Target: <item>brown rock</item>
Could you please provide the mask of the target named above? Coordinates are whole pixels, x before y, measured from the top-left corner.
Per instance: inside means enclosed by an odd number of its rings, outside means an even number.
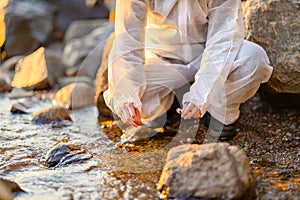
[[[8,92],[12,90],[12,89],[11,85],[6,82],[5,78],[4,78],[0,76],[0,93],[4,92]]]
[[[300,75],[300,55],[299,51],[300,41],[300,36],[299,32],[300,28],[300,21],[299,14],[300,8],[299,1],[295,0],[288,1],[286,0],[281,1],[273,0],[250,0],[252,1],[247,1],[244,7],[246,38],[259,44],[265,49],[270,59],[271,64],[274,68],[273,74],[269,82],[267,83],[268,93],[274,93],[273,98],[269,97],[270,102],[275,100],[279,97],[275,94],[296,94],[300,95],[300,89],[299,85]]]
[[[49,89],[53,87],[56,78],[57,78],[60,66],[57,63],[56,57],[53,53],[53,51],[47,51],[42,47],[38,49],[38,50],[22,59],[17,64],[14,77],[12,83],[13,87],[36,90]]]
[[[52,102],[54,105],[58,105],[63,106],[69,109],[78,109],[93,105],[94,92],[94,88],[88,84],[83,82],[77,82],[66,85],[62,88],[56,93]]]
[[[32,114],[33,118],[32,121],[36,123],[47,124],[47,123],[60,122],[65,120],[69,121],[73,121],[72,120],[69,114],[69,111],[63,107],[57,106],[50,106],[39,111],[35,112]]]
[[[210,143],[201,145],[192,144],[182,145],[174,148],[169,151],[166,164],[164,168],[157,187],[166,197],[184,199],[188,198],[219,199],[244,199],[251,198],[255,195],[254,186],[254,182],[250,170],[249,161],[244,152],[235,146],[230,146],[226,143]]]
[[[14,194],[15,193],[21,192],[25,192],[24,190],[20,188],[20,186],[16,183],[12,181],[6,180],[1,178],[0,181],[0,200],[13,200]]]

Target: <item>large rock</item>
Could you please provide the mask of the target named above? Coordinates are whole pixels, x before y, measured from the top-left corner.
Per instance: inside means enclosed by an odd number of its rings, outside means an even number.
[[[266,92],[274,94],[276,98],[270,99],[270,102],[274,102],[282,94],[298,95],[298,99],[299,101],[300,90],[299,83],[300,85],[300,54],[299,50],[300,44],[300,36],[299,32],[300,28],[300,17],[299,19],[300,8],[299,1],[293,0],[288,1],[286,0],[281,1],[273,0],[250,0],[252,1],[247,1],[244,7],[246,36],[248,40],[254,41],[262,46],[268,53],[271,63],[274,68],[274,72],[270,80],[266,86],[267,90]],[[286,102],[292,98],[285,98]],[[298,100],[299,107],[300,105]]]
[[[55,7],[48,3],[44,1],[32,0],[13,1],[11,0],[5,9],[4,16],[5,23],[6,29],[6,38],[4,48],[6,52],[8,57],[16,55],[20,55],[27,54],[32,52],[41,46],[45,45],[49,42],[54,26],[54,17]]]
[[[96,78],[96,74],[101,62],[101,59],[106,41],[109,36],[114,29],[114,25],[110,22],[106,22],[98,28],[94,29],[92,32],[87,35],[72,40],[67,43],[64,49],[62,56],[62,62],[65,67],[69,67],[80,66],[77,75],[84,76],[88,76],[92,78]]]
[[[45,48],[41,47],[33,53],[22,59],[18,62],[15,70],[15,74],[12,83],[11,83],[13,87],[29,89],[37,90],[48,89],[53,87],[56,79],[61,75],[62,75],[62,71],[56,56],[56,52],[51,50],[47,51]]]
[[[169,150],[166,164],[163,169],[163,171],[158,184],[158,188],[162,193],[164,195],[169,198],[188,199],[198,198],[201,199],[253,199],[255,194],[254,189],[254,182],[250,170],[249,161],[244,152],[235,146],[231,146],[226,143],[212,143],[201,145],[192,144],[182,145]]]
[[[93,100],[95,92],[94,93],[94,88],[90,85],[84,82],[77,82],[66,85],[62,88],[56,93],[52,102],[54,105],[58,105],[63,106],[69,109],[78,109],[93,105]]]

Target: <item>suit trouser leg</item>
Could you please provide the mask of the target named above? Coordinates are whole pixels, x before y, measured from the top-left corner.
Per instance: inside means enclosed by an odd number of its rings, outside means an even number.
[[[265,51],[258,45],[254,43],[245,40],[233,65],[231,72],[228,77],[224,85],[225,92],[220,94],[217,98],[225,99],[222,104],[215,103],[213,102],[208,111],[212,116],[222,122],[226,125],[234,123],[238,118],[240,113],[239,108],[241,103],[243,103],[253,96],[257,91],[261,83],[266,81],[269,79],[272,72],[272,68],[269,64],[269,60]]]

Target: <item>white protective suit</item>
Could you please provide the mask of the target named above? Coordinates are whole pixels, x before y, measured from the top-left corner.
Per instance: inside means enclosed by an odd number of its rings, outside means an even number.
[[[202,116],[207,111],[217,119],[225,124],[232,124],[239,116],[239,106],[256,93],[261,82],[265,82],[269,79],[272,71],[268,58],[264,50],[259,46],[243,39],[243,17],[240,0],[116,0],[115,40],[109,58],[108,71],[109,89],[103,93],[107,105],[116,113],[119,106],[126,102],[132,102],[141,112],[142,120],[147,121],[152,120],[161,115],[170,108],[174,97],[174,90],[183,86],[188,83],[192,83],[190,89],[183,97],[183,103],[189,101],[195,104],[200,109]]]

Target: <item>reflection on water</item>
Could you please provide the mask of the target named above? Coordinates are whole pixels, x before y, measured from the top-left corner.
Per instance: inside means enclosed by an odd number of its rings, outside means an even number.
[[[135,146],[118,146],[122,132],[118,127],[118,123],[108,123],[104,126],[99,126],[97,119],[97,109],[91,107],[71,112],[71,116],[74,122],[71,126],[60,128],[53,128],[49,125],[36,125],[31,122],[31,115],[12,115],[8,110],[9,105],[18,100],[9,100],[0,95],[0,177],[16,182],[28,193],[17,196],[16,200],[68,199],[159,199],[159,194],[156,188],[168,149],[179,144],[193,142],[202,144],[205,138],[206,129],[203,125],[199,126],[199,121],[190,121],[185,124],[173,118],[169,121],[163,134],[158,133],[150,139],[142,138],[134,143]],[[243,130],[230,142],[234,145],[238,145],[243,148],[249,157],[253,175],[257,184],[258,199],[295,199],[300,190],[299,185],[299,140],[299,131],[298,127],[299,115],[291,110],[270,111],[262,113],[253,111],[251,103],[255,103],[255,98],[242,109],[239,127]],[[46,168],[45,155],[52,147],[61,142],[72,144],[87,152],[92,158],[85,160],[80,160],[67,166],[54,169]],[[198,134],[194,137],[192,132],[199,127]],[[39,106],[47,105],[47,102],[41,102],[35,109]],[[279,122],[286,125],[276,126]],[[282,120],[289,116],[289,121]],[[258,123],[256,119],[262,119]],[[281,127],[279,132],[277,127]]]
[[[31,115],[13,115],[9,113],[7,109],[12,102],[4,98],[0,98],[0,148],[0,177],[8,179],[16,182],[28,193],[17,196],[16,200],[39,199],[127,199],[133,198],[144,199],[157,199],[159,195],[155,188],[162,168],[166,153],[164,150],[153,150],[146,153],[136,152],[129,152],[116,146],[114,141],[108,138],[98,125],[97,120],[97,112],[94,107],[83,109],[79,111],[72,111],[71,116],[75,123],[71,126],[57,129],[53,129],[50,125],[39,125],[31,124]],[[68,142],[82,147],[94,156],[91,159],[78,164],[73,164],[53,170],[46,167],[45,156],[48,150],[59,142]]]

